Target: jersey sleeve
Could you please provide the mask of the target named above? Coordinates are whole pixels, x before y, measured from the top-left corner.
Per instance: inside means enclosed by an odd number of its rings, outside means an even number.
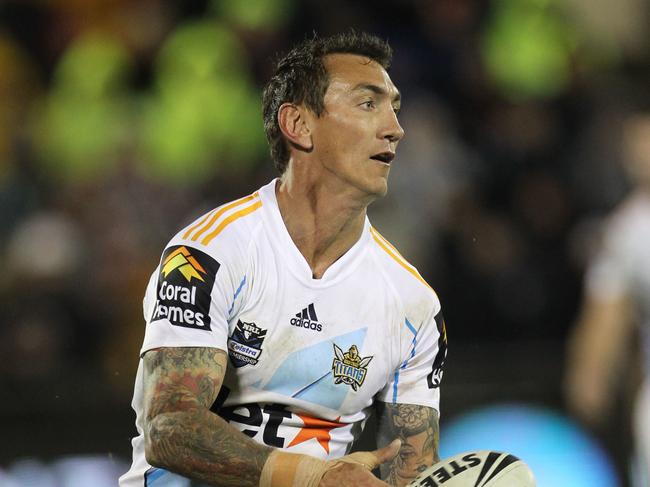
[[[629,236],[628,225],[623,225],[626,221],[621,222],[614,220],[606,226],[604,237],[598,252],[588,268],[585,277],[586,290],[589,294],[603,299],[619,297],[627,293],[630,285],[629,281],[632,274],[632,257],[634,253],[630,244],[635,242]]]
[[[404,343],[408,343],[407,350],[403,359],[394,372],[393,377],[382,390],[377,397],[381,401],[391,403],[415,404],[430,407],[439,411],[440,389],[447,349],[447,338],[444,320],[438,306],[437,312],[432,311],[428,317],[417,327],[405,318],[405,334],[402,338]]]
[[[141,355],[154,348],[163,347],[212,347],[227,350],[228,315],[235,293],[235,283],[239,267],[236,256],[227,258],[224,254],[218,256],[205,247],[190,246],[185,241],[174,239],[164,251],[158,267],[152,276],[147,287],[144,302],[144,310],[146,326]]]

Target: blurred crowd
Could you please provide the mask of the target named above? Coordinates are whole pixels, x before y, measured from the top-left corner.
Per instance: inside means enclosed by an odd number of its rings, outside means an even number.
[[[453,343],[564,341],[580,304],[583,272],[594,249],[603,216],[626,194],[629,184],[621,167],[621,124],[631,114],[650,105],[650,4],[644,0],[381,0],[370,2],[298,0],[4,0],[0,5],[0,296],[0,380],[12,394],[0,407],[3,422],[19,417],[26,407],[35,416],[56,409],[56,393],[37,398],[26,391],[64,382],[103,384],[118,404],[128,404],[144,328],[141,302],[145,285],[168,238],[203,211],[249,192],[275,176],[263,135],[259,92],[272,69],[274,56],[314,31],[327,34],[353,27],[386,37],[396,51],[390,74],[403,95],[401,120],[406,132],[391,174],[389,196],[370,208],[373,222],[419,269],[440,295]],[[11,447],[3,446],[0,462],[13,459]]]

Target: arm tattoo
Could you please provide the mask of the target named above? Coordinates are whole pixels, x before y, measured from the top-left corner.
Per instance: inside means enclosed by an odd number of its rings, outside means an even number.
[[[144,357],[145,440],[148,462],[210,485],[250,487],[259,485],[259,477],[263,466],[271,450],[238,431],[221,418],[209,410],[221,387],[227,363],[226,353],[220,349],[197,347],[163,348],[147,352]]]
[[[404,486],[416,478],[419,474],[439,460],[438,448],[439,444],[439,435],[438,412],[429,407],[407,404],[393,404],[378,402],[379,424],[378,441],[380,445],[387,444],[396,438],[401,438],[402,444],[399,453],[391,462],[381,466],[382,477],[392,486]]]

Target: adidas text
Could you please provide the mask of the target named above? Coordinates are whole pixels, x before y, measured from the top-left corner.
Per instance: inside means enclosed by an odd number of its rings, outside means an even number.
[[[301,318],[295,317],[290,319],[290,324],[293,326],[305,328],[317,331],[319,332],[322,331],[322,324],[311,320],[307,318]]]

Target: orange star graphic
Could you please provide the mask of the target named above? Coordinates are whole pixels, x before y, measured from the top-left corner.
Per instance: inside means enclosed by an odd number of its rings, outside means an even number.
[[[329,455],[329,443],[331,439],[330,432],[332,429],[344,426],[346,425],[343,423],[339,423],[340,416],[334,421],[329,421],[304,415],[297,414],[302,420],[304,425],[296,436],[287,447],[290,447],[305,442],[312,438],[316,438],[318,442]]]

